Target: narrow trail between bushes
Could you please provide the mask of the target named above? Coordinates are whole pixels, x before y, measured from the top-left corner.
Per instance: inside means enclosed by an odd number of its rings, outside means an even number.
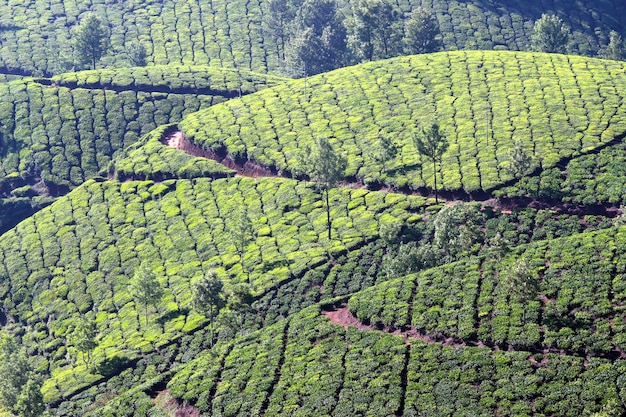
[[[346,329],[351,326],[355,327],[361,331],[375,331],[404,337],[405,343],[410,346],[412,339],[419,340],[428,343],[438,343],[444,347],[465,348],[471,347],[484,348],[494,351],[527,352],[529,356],[528,360],[535,366],[542,366],[546,360],[545,355],[551,354],[584,358],[583,366],[587,366],[591,358],[601,358],[613,361],[626,359],[626,353],[617,348],[602,352],[592,353],[536,346],[524,348],[517,348],[509,344],[498,344],[485,342],[477,340],[468,340],[444,335],[440,336],[433,336],[409,326],[398,329],[386,328],[382,326],[374,326],[368,323],[364,323],[352,314],[345,303],[337,305],[322,310],[322,314],[330,319],[331,323],[342,326]],[[539,354],[544,356],[541,362],[535,361],[535,355]]]
[[[445,203],[451,203],[456,201],[477,202],[483,205],[492,207],[504,213],[520,208],[529,208],[537,210],[550,210],[558,214],[566,214],[580,216],[595,215],[613,218],[622,214],[619,206],[614,204],[607,204],[583,205],[547,199],[537,199],[529,197],[501,198],[496,198],[486,191],[467,192],[462,190],[453,191],[439,190],[439,199]],[[224,148],[217,151],[204,149],[189,141],[181,130],[175,128],[165,132],[160,141],[166,145],[185,152],[192,156],[211,159],[237,172],[237,175],[255,178],[260,177],[272,177],[295,178],[288,172],[280,172],[274,167],[266,167],[244,157],[234,159]],[[366,184],[353,178],[344,181],[341,186],[353,188],[365,188],[372,191],[391,192],[407,195],[415,195],[425,197],[434,197],[430,189],[423,187],[416,189],[412,189],[406,186],[395,188],[384,187],[380,184]]]

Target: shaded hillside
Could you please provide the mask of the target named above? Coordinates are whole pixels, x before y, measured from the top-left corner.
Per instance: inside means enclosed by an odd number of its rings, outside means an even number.
[[[304,80],[295,81],[239,99],[235,99],[188,116],[179,125],[191,143],[207,149],[226,149],[229,154],[288,173],[301,173],[306,147],[317,137],[326,137],[348,160],[347,178],[353,176],[366,183],[385,184],[414,190],[433,186],[432,164],[418,153],[412,138],[419,128],[433,121],[439,122],[450,143],[437,172],[438,180],[445,190],[470,192],[489,191],[512,180],[510,153],[517,141],[532,160],[531,169],[547,169],[577,156],[620,142],[626,132],[626,111],[621,96],[626,80],[623,63],[611,61],[552,54],[497,52],[451,52],[400,58],[341,69]],[[400,151],[397,156],[383,164],[375,159],[382,145],[381,136],[392,140]]]
[[[69,3],[31,0],[19,3],[4,1],[0,3],[0,22],[4,27],[0,34],[0,72],[15,74],[50,74],[72,65],[71,30],[87,12],[94,12],[110,24],[113,52],[104,58],[103,65],[120,67],[129,65],[124,48],[132,41],[140,40],[147,48],[150,64],[188,64],[243,68],[264,72],[273,72],[279,69],[280,63],[276,39],[272,38],[262,23],[267,12],[264,2],[194,0],[183,4],[171,1],[145,3],[141,1],[108,2],[98,0]],[[556,13],[572,28],[573,38],[572,53],[595,55],[599,46],[607,44],[609,31],[615,30],[624,34],[625,7],[621,2],[565,1],[526,2],[521,0],[509,1],[411,1],[403,0],[396,3],[405,14],[418,5],[433,10],[437,17],[443,35],[444,47],[449,50],[505,48],[513,50],[528,50],[534,21],[544,13]],[[339,2],[345,14],[349,13],[352,1],[344,0]]]
[[[38,195],[61,195],[99,173],[106,173],[111,159],[125,147],[137,141],[139,137],[160,125],[178,121],[187,114],[234,97],[256,91],[279,82],[278,78],[246,72],[195,67],[156,67],[115,70],[89,71],[62,75],[51,79],[23,80],[0,85],[0,93],[5,98],[0,106],[0,197],[30,197]],[[15,224],[15,220],[0,218],[0,232]]]

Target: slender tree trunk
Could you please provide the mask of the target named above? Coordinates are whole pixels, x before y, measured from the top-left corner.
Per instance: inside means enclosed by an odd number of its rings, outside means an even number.
[[[437,160],[433,159],[433,167],[434,183],[434,187],[436,202],[437,205],[438,203],[438,192],[437,187],[436,168],[436,161]]]
[[[210,322],[211,330],[211,336],[210,345],[211,349],[213,347],[214,335],[214,321],[213,312],[213,308],[211,305],[210,310],[211,324]]]
[[[331,240],[331,221],[330,214],[329,195],[329,190],[327,186],[325,193],[326,195],[326,205],[327,221],[328,235],[328,239]]]

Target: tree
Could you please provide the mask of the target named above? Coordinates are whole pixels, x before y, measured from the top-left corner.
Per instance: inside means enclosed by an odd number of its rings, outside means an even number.
[[[535,22],[533,33],[531,40],[533,49],[540,52],[559,53],[565,53],[567,45],[570,39],[570,32],[563,22],[558,16],[552,15],[542,14],[542,17]]]
[[[299,2],[287,0],[268,0],[265,4],[263,19],[263,29],[268,32],[271,37],[277,42],[277,52],[279,60],[285,60],[285,48],[290,35],[290,24],[294,21],[298,7],[300,6]]]
[[[436,164],[441,161],[443,155],[450,145],[440,128],[438,123],[434,122],[429,129],[422,128],[420,133],[414,134],[413,139],[418,152],[432,161],[433,165],[433,169],[434,187],[436,203],[438,203],[437,175]]]
[[[433,243],[440,249],[441,249],[450,260],[455,259],[460,255],[472,251],[474,245],[481,242],[483,236],[482,227],[483,221],[479,207],[473,204],[465,204],[461,203],[450,206],[443,207],[437,214],[433,222],[434,230]]]
[[[95,69],[98,62],[110,47],[109,32],[101,20],[91,13],[85,17],[75,29],[74,34],[74,40],[75,50],[81,63],[90,65],[90,69]]]
[[[523,145],[523,142],[516,140],[513,145],[512,149],[509,153],[509,164],[506,169],[508,172],[516,178],[520,178],[527,174],[532,164],[532,157],[528,154]]]
[[[22,388],[15,407],[15,410],[20,417],[36,417],[41,416],[45,409],[45,406],[42,391],[41,393],[42,384],[40,379],[30,377]]]
[[[229,330],[231,336],[236,334],[238,328],[241,336],[243,336],[245,330],[244,325],[246,315],[255,311],[252,306],[254,299],[250,291],[250,286],[246,284],[235,284],[227,293],[227,300],[225,308],[220,313],[218,319],[222,326]]]
[[[95,322],[83,317],[81,317],[76,324],[71,335],[71,340],[76,349],[83,354],[83,359],[86,352],[87,354],[87,360],[84,362],[88,364],[91,362],[91,353],[97,345],[97,343],[95,339],[97,334],[97,330]]]
[[[227,229],[235,246],[240,259],[240,263],[242,272],[246,273],[249,279],[249,273],[246,272],[244,260],[245,250],[247,246],[254,237],[254,231],[252,223],[246,213],[245,206],[242,202],[233,213],[233,217],[228,220]]]
[[[539,289],[539,282],[537,277],[530,268],[529,261],[523,258],[516,262],[513,266],[504,272],[504,280],[505,290],[518,297],[521,303],[525,303],[537,297]]]
[[[4,334],[0,336],[0,382],[0,408],[3,408],[21,417],[33,417],[41,415],[44,409],[43,397],[41,391],[41,382],[38,376],[34,372],[23,349],[18,346],[14,338],[8,335]]]
[[[321,184],[325,203],[327,218],[328,239],[331,240],[331,230],[330,207],[329,190],[333,187],[343,178],[345,170],[347,166],[347,160],[335,151],[327,138],[316,138],[313,146],[308,148],[307,152],[307,156],[303,163],[304,170],[311,179]]]
[[[214,270],[210,270],[200,278],[192,282],[192,305],[194,310],[213,321],[220,309],[224,307],[223,287],[223,283]],[[211,323],[211,347],[213,346],[214,332],[213,323]]]
[[[598,55],[603,58],[615,60],[622,60],[624,57],[624,43],[622,38],[620,34],[615,31],[611,31],[609,38],[609,44],[601,49]]]
[[[291,70],[292,75],[301,76],[312,75],[332,70],[343,65],[347,49],[346,42],[346,31],[343,21],[338,12],[335,0],[305,0],[297,11],[293,23],[290,27],[290,35],[285,47],[285,66]]]
[[[132,66],[147,66],[147,52],[145,46],[137,41],[132,41],[134,42],[129,43],[126,48],[126,52],[128,56],[129,61]]]
[[[401,13],[390,3],[385,0],[360,0],[354,4],[352,17],[348,26],[349,30],[349,45],[354,54],[361,60],[369,61],[396,56],[400,54],[403,34]]]
[[[379,137],[379,140],[372,153],[372,158],[377,164],[381,165],[382,169],[382,173],[387,173],[387,166],[388,162],[395,158],[398,152],[398,148],[394,142],[390,137],[384,135]]]
[[[8,410],[16,411],[15,409],[22,389],[28,381],[31,370],[28,360],[24,351],[19,348],[14,338],[6,334],[0,335],[0,381],[3,381],[0,385],[0,404]]]
[[[143,305],[145,309],[145,314],[146,326],[148,323],[148,306],[156,306],[160,301],[163,295],[163,290],[153,270],[148,266],[147,262],[142,262],[135,272],[129,284],[129,289],[130,293],[138,304]]]
[[[435,16],[430,12],[418,6],[412,13],[405,26],[405,30],[406,34],[404,39],[406,51],[413,54],[420,54],[434,52],[440,50],[442,43],[440,37],[440,32],[438,22]]]

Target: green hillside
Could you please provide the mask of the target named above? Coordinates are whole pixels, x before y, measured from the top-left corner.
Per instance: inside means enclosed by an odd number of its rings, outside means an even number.
[[[626,368],[623,353],[624,334],[623,311],[624,242],[626,231],[623,227],[532,244],[500,260],[492,258],[474,258],[380,284],[347,298],[347,309],[342,299],[312,307],[260,331],[220,346],[180,368],[166,386],[172,396],[198,408],[205,415],[423,415],[536,415],[578,416],[600,411],[607,403],[622,401]],[[503,276],[520,257],[527,260],[540,281],[539,298],[524,306],[505,286]],[[155,403],[143,393],[131,393],[108,404],[110,415],[124,415],[123,410],[134,409],[137,414],[151,410]]]
[[[626,5],[623,1],[421,0],[283,0],[102,1],[0,1],[0,417],[404,416],[471,417],[618,417],[626,415],[626,62],[617,60],[626,56]],[[77,51],[78,25],[94,15],[104,23],[111,48],[100,58]],[[572,34],[564,48],[538,48],[534,25],[542,15],[557,15]],[[444,136],[441,160],[418,139],[437,124]],[[131,56],[144,46],[146,62]],[[534,48],[568,53],[530,52]],[[101,44],[96,35],[85,45]],[[435,39],[436,47],[419,47]]]
[[[3,73],[25,74],[59,73],[58,69],[72,65],[72,29],[88,13],[95,13],[107,22],[110,28],[113,50],[103,60],[103,65],[117,67],[129,66],[125,49],[129,42],[139,40],[147,47],[149,63],[158,64],[210,65],[214,67],[238,67],[263,72],[275,72],[280,65],[276,39],[272,38],[263,22],[268,12],[266,2],[223,1],[192,1],[183,4],[171,1],[155,2],[130,1],[120,2],[91,1],[65,2],[37,1],[32,0],[23,2],[0,1],[0,12],[2,28],[0,35],[0,67]],[[623,31],[626,7],[619,2],[566,1],[560,2],[551,0],[538,3],[521,1],[409,1],[403,0],[396,3],[399,10],[406,14],[419,5],[431,10],[436,14],[443,37],[444,48],[448,50],[505,48],[512,50],[528,50],[534,22],[544,13],[556,13],[569,25],[573,35],[572,52],[584,55],[595,55],[599,47],[607,44],[610,30]],[[350,14],[351,1],[342,0],[338,3],[346,15]]]
[[[242,71],[213,69],[205,67],[176,67],[155,66],[146,68],[88,71],[61,75],[53,78],[18,81],[0,85],[0,94],[5,98],[0,106],[0,197],[59,196],[101,172],[106,174],[110,161],[127,146],[137,141],[139,137],[166,123],[176,122],[188,114],[230,98],[250,93],[280,82],[279,78]],[[0,231],[15,224],[15,219],[0,216]],[[4,200],[8,207],[12,200]]]
[[[382,183],[412,189],[433,186],[432,165],[418,153],[412,141],[417,126],[422,127],[433,121],[440,123],[450,143],[437,174],[444,190],[489,191],[513,179],[507,168],[511,165],[509,153],[517,140],[532,159],[531,169],[548,169],[573,157],[594,151],[623,139],[626,112],[621,95],[626,82],[623,63],[552,54],[497,52],[451,52],[401,58],[356,66],[289,83],[239,99],[232,100],[188,116],[179,125],[191,142],[206,149],[225,148],[230,154],[281,170],[296,172],[301,165],[305,148],[315,137],[327,137],[348,160],[347,177],[353,176],[366,183]],[[381,136],[391,139],[401,151],[384,167],[373,158],[381,146]]]
[[[0,237],[0,271],[4,315],[14,333],[36,328],[37,333],[22,340],[31,351],[40,353],[38,366],[53,376],[45,391],[46,399],[52,400],[98,378],[92,375],[77,379],[76,370],[68,366],[66,334],[67,326],[81,314],[96,320],[100,336],[96,356],[100,361],[118,356],[130,360],[138,354],[165,345],[203,324],[203,317],[190,313],[190,280],[209,268],[215,269],[229,287],[236,283],[249,283],[252,293],[261,296],[273,287],[302,276],[350,249],[356,249],[377,235],[380,220],[418,221],[410,212],[421,212],[425,199],[356,190],[336,190],[333,194],[333,241],[326,239],[325,215],[318,192],[310,184],[278,179],[232,179],[212,181],[206,177],[193,180],[154,182],[88,182]],[[146,327],[126,286],[141,261],[149,262],[167,292],[161,308],[151,314],[151,324]],[[243,260],[238,254],[231,228],[239,207],[245,207],[256,237],[245,249]]]

